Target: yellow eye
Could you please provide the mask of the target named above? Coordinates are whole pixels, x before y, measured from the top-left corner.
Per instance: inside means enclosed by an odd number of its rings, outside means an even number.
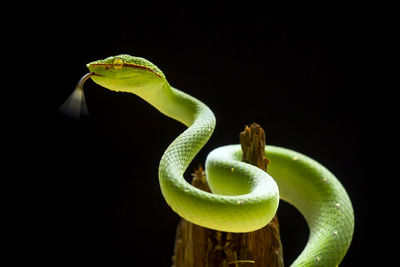
[[[117,58],[119,57],[115,58],[114,58],[112,62],[112,65],[115,70],[118,70],[123,68],[124,62],[122,58]]]

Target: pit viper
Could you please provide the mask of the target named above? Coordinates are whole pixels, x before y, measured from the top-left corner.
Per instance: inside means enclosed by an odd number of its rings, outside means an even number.
[[[90,78],[99,85],[112,91],[134,93],[164,114],[184,124],[188,128],[175,139],[164,152],[159,165],[159,181],[162,193],[168,205],[179,215],[192,223],[215,230],[238,233],[254,231],[263,227],[274,217],[281,199],[295,206],[305,218],[310,231],[308,241],[304,249],[291,266],[337,266],[342,260],[350,246],[354,229],[354,216],[351,201],[343,186],[332,173],[318,162],[296,151],[276,146],[266,146],[265,155],[269,161],[267,172],[241,161],[242,153],[240,145],[229,145],[217,148],[208,154],[205,166],[207,180],[212,194],[195,188],[184,179],[184,172],[192,160],[209,139],[215,128],[216,120],[212,111],[201,101],[171,86],[162,71],[147,59],[123,54],[87,63],[90,73],[83,77],[73,95],[74,101],[69,101],[69,106],[74,105],[80,107],[84,99],[82,88],[84,82]]]

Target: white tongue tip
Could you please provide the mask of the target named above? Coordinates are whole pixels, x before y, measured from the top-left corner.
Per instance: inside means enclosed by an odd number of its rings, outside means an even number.
[[[66,116],[70,118],[78,120],[82,115],[89,115],[84,95],[83,89],[83,85],[87,79],[91,76],[96,74],[92,73],[88,73],[81,78],[72,94],[68,97],[64,104],[60,106],[59,111]]]
[[[77,120],[82,116],[80,115],[88,115],[88,112],[84,95],[83,90],[77,86],[75,90],[73,92],[67,99],[64,103],[64,104],[60,106],[59,111],[64,115],[70,118]]]

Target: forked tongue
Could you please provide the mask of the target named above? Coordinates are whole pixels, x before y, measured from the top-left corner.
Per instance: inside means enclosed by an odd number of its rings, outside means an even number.
[[[88,73],[81,78],[72,94],[68,97],[66,101],[60,106],[59,111],[66,116],[76,120],[78,119],[83,115],[88,115],[89,113],[88,112],[84,94],[83,90],[83,86],[86,81],[90,76],[97,75],[94,73]]]

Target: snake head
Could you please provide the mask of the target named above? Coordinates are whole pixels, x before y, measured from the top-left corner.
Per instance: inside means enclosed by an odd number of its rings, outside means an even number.
[[[92,62],[86,65],[92,73],[97,74],[90,77],[98,84],[106,88],[114,91],[131,92],[131,93],[140,94],[140,91],[146,90],[146,88],[156,88],[162,85],[166,81],[163,73],[158,67],[149,61],[143,58],[130,56],[130,55],[123,54],[116,56],[110,57]]]

